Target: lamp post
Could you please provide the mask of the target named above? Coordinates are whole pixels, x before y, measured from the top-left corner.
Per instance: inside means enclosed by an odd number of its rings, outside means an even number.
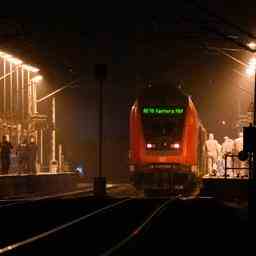
[[[21,74],[21,119],[23,123],[24,121],[25,116],[24,113],[24,68],[22,65]]]
[[[10,77],[10,112],[12,112],[13,108],[13,73],[15,73],[15,69],[13,69],[13,65],[17,66],[16,67],[17,85],[18,88],[18,71],[23,62],[20,60],[16,58],[15,58],[11,55],[0,51],[0,58],[3,58],[3,75],[0,79],[4,81],[3,86],[3,112],[6,113],[7,111],[6,91],[6,79],[9,75]],[[6,69],[7,61],[9,64],[9,73],[6,73]]]
[[[248,75],[254,75],[254,105],[253,122],[254,126],[256,126],[256,58],[254,57],[250,60],[249,65],[246,71]],[[256,52],[256,43],[254,42],[250,42],[246,45],[253,51]],[[254,158],[255,160],[255,155]]]
[[[250,61],[248,67],[246,71],[248,75],[253,75],[254,77],[254,98],[253,117],[253,127],[252,127],[248,129],[253,129],[252,131],[254,130],[252,138],[254,141],[252,142],[253,146],[253,159],[252,174],[252,178],[255,182],[256,178],[256,147],[255,143],[256,137],[255,131],[256,127],[256,59],[254,56]],[[251,42],[246,45],[254,52],[256,51],[256,44],[255,42]]]
[[[94,72],[95,78],[99,83],[99,89],[98,110],[99,116],[98,137],[98,177],[94,177],[94,195],[97,196],[102,197],[100,196],[105,196],[106,192],[106,177],[102,176],[102,157],[103,127],[103,81],[106,80],[107,76],[107,65],[105,64],[96,64],[94,68]]]
[[[31,116],[37,115],[38,114],[37,107],[37,89],[38,83],[44,78],[40,75],[38,75],[34,77],[29,81],[30,87],[30,93],[31,91],[30,100],[32,102],[28,105],[32,108],[30,110]],[[41,129],[39,130],[41,131],[36,130],[35,133],[36,143],[40,145],[39,154],[38,154],[40,161],[41,167],[43,163],[43,129]],[[39,131],[40,133],[40,140],[38,139]],[[54,144],[55,142],[55,133],[54,135]]]
[[[253,121],[254,129],[256,126],[256,63],[254,63],[254,106]],[[256,177],[256,147],[254,144],[253,160],[253,165],[252,172],[253,178],[255,181]],[[256,136],[256,135],[254,135],[254,140]]]
[[[23,121],[25,118],[25,93],[28,105],[27,103],[27,111],[28,115],[31,115],[32,113],[32,87],[33,79],[36,79],[34,78],[30,79],[31,75],[31,73],[35,73],[39,72],[39,69],[29,65],[25,64],[23,65],[22,66],[22,86],[21,101],[23,102],[22,107],[22,113]],[[24,71],[27,71],[27,85],[25,89],[24,80]],[[25,92],[26,89],[26,93]]]
[[[32,114],[33,116],[33,114],[37,114],[38,113],[37,108],[37,87],[38,83],[44,78],[40,75],[38,75],[36,76],[30,80],[31,82],[31,110],[30,110]]]
[[[17,66],[16,67],[16,75],[18,76],[18,73],[20,65],[22,65],[23,62],[22,61],[18,59],[13,57],[6,58],[9,63],[10,67],[10,113],[11,113],[15,112],[14,105],[15,99],[14,101],[15,95],[13,95],[13,73],[15,73],[15,69],[13,69],[13,65]],[[17,76],[16,78],[17,82],[17,86],[16,89],[18,89],[18,78]],[[17,92],[18,94],[18,91]]]
[[[5,115],[7,110],[6,91],[6,63],[8,59],[12,57],[12,56],[4,52],[0,51],[0,57],[3,58],[3,73],[4,71],[3,77],[0,78],[0,80],[4,79],[3,88],[3,111]]]
[[[256,58],[253,57],[250,61],[246,70],[246,73],[251,79],[252,76],[254,79],[254,97],[253,106],[254,104],[253,111],[253,125],[256,126]],[[250,82],[251,82],[251,80],[250,78]]]
[[[4,114],[6,114],[6,82],[5,78],[6,70],[6,58],[4,58],[4,84],[3,91],[4,89],[3,96],[3,104]]]

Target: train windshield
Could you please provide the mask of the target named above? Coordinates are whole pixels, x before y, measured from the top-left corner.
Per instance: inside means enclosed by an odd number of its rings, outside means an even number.
[[[183,130],[185,113],[185,108],[179,106],[163,107],[154,107],[150,106],[150,107],[146,106],[141,108],[142,119],[144,134],[146,141],[150,140],[153,138],[167,137],[171,142],[175,142],[181,140]]]

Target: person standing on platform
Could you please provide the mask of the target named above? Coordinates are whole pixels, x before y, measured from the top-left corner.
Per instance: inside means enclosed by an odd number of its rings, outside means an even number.
[[[218,143],[218,150],[217,165],[217,176],[224,176],[224,170],[222,150],[222,146]]]
[[[38,147],[33,136],[32,138],[31,136],[30,141],[28,145],[28,164],[29,170],[32,174],[36,174],[36,167],[37,155]]]
[[[10,159],[11,151],[13,147],[11,143],[8,140],[6,134],[5,136],[4,134],[2,143],[0,143],[0,147],[1,163],[2,174],[8,174],[10,166]]]
[[[224,139],[224,141],[222,145],[222,152],[224,160],[225,162],[225,157],[232,154],[234,149],[234,144],[233,140],[228,137],[229,136],[225,136]],[[227,157],[226,164],[226,168],[233,168],[233,161],[232,157]],[[227,169],[227,176],[232,177],[233,177],[233,169]],[[225,164],[224,162],[224,166],[225,168]]]
[[[214,135],[211,133],[209,134],[209,138],[205,143],[205,148],[207,155],[207,163],[208,171],[209,175],[214,176],[215,176],[217,171],[217,167],[218,149],[218,141],[214,139]]]
[[[244,177],[248,177],[248,171],[246,162],[243,162],[238,159],[236,161],[236,168],[245,168],[243,169],[237,169],[236,174],[237,177],[239,177],[239,176],[243,178]],[[243,149],[243,133],[241,132],[239,132],[239,137],[234,140],[234,152],[237,156]]]
[[[24,174],[27,170],[28,172],[29,166],[28,167],[29,160],[28,162],[29,157],[28,146],[26,138],[23,142],[19,144],[17,149],[18,161],[18,169],[19,173],[23,172]]]

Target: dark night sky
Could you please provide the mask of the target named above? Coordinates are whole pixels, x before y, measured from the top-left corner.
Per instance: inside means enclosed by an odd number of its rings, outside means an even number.
[[[96,9],[86,8],[84,13],[71,16],[48,16],[40,14],[36,17],[8,17],[0,19],[0,48],[10,51],[29,63],[39,66],[45,78],[41,91],[42,95],[77,77],[81,78],[76,89],[69,89],[61,94],[57,99],[58,138],[64,142],[65,152],[71,160],[85,162],[91,175],[95,172],[95,168],[97,133],[97,84],[93,78],[93,67],[95,63],[107,63],[109,72],[108,79],[104,85],[104,102],[105,170],[109,176],[118,169],[121,173],[126,173],[128,143],[128,119],[129,109],[135,98],[140,88],[146,85],[147,81],[170,81],[182,84],[183,90],[191,95],[197,106],[204,124],[209,132],[214,132],[221,141],[224,135],[234,136],[237,131],[227,128],[236,121],[238,110],[238,97],[242,100],[244,107],[249,96],[239,90],[238,86],[249,88],[247,79],[241,77],[231,70],[235,69],[243,72],[243,68],[225,57],[212,51],[206,50],[205,45],[224,47],[239,48],[238,46],[216,35],[209,27],[230,35],[238,36],[238,41],[243,43],[248,42],[249,37],[218,21],[203,9],[198,9],[192,2],[200,2],[202,6],[235,24],[252,33],[256,32],[256,16],[254,12],[256,4],[223,0],[224,1],[172,1],[171,7],[163,6],[155,6],[142,9],[136,8],[114,8],[100,12]],[[251,55],[243,51],[231,53],[247,62]],[[220,120],[227,120],[228,126],[224,127],[220,125]]]

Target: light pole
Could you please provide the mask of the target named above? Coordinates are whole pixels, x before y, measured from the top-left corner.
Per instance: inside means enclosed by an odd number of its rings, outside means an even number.
[[[107,76],[107,65],[105,64],[96,64],[94,68],[94,72],[95,78],[99,83],[99,88],[98,109],[99,118],[98,135],[98,177],[94,177],[94,195],[97,196],[102,197],[100,196],[105,196],[106,192],[106,177],[102,176],[102,154],[103,134],[103,81],[106,80]]]
[[[35,116],[38,114],[37,107],[37,89],[38,83],[44,78],[40,75],[38,75],[29,80],[30,88],[30,93],[31,91],[30,99],[31,103],[28,105],[32,108],[30,110],[31,116]],[[41,167],[43,163],[43,129],[40,129],[40,131],[36,130],[35,133],[36,143],[40,145],[39,154],[38,154],[40,161]],[[40,135],[40,141],[38,137],[38,136]]]
[[[24,68],[22,65],[21,74],[21,118],[23,124],[24,121],[24,116],[25,118],[24,113]]]
[[[15,73],[15,70],[16,69],[17,83],[17,87],[18,85],[18,70],[20,66],[21,66],[23,62],[20,60],[16,58],[15,58],[11,55],[0,51],[0,58],[3,58],[3,73],[4,73],[2,77],[0,77],[0,80],[2,80],[4,81],[3,86],[3,112],[6,113],[7,111],[6,91],[6,78],[10,76],[10,112],[12,112],[13,98],[13,73]],[[9,73],[6,73],[6,69],[7,61],[9,64]],[[14,64],[17,67],[14,69],[13,68],[13,67]]]
[[[16,111],[18,115],[19,107],[19,69],[16,69]]]
[[[4,91],[3,96],[4,112],[6,115],[6,81],[4,77],[4,85],[3,89]],[[4,58],[4,76],[5,78],[6,70],[6,58]]]
[[[4,77],[3,92],[3,112],[6,113],[6,81]],[[4,65],[3,63],[4,67],[3,67],[4,69],[4,76],[5,78],[6,70],[6,58],[4,58]]]
[[[253,159],[252,174],[252,178],[255,182],[256,178],[256,148],[255,141],[256,133],[255,135],[256,123],[256,58],[254,57],[250,60],[249,65],[247,70],[247,74],[255,76],[254,77],[254,99],[253,118],[253,127],[248,128],[250,129],[254,129],[253,135],[252,138],[254,141],[252,142],[253,146]],[[251,42],[246,45],[251,49],[251,50],[255,52],[256,50],[256,44],[255,42]]]
[[[41,76],[37,76],[31,79],[30,80],[31,73],[38,73],[39,71],[39,69],[29,65],[24,64],[23,66],[22,64],[22,92],[21,97],[22,97],[21,101],[23,102],[22,109],[22,114],[23,120],[25,117],[25,90],[26,89],[27,106],[27,112],[30,117],[32,113],[32,101],[33,103],[32,94],[32,87],[33,79],[37,80],[35,81],[39,81],[43,78]],[[27,87],[25,88],[24,84],[24,70],[27,71]]]
[[[31,84],[31,110],[30,110],[32,114],[33,115],[38,113],[37,108],[37,87],[38,83],[44,78],[40,75],[38,75],[36,76],[30,80]]]
[[[13,97],[12,97],[13,95],[13,91],[12,93],[13,89],[12,81],[13,79],[12,72],[13,72],[12,68],[12,64],[10,61],[9,65],[10,75],[10,114],[12,117],[12,103]]]
[[[27,87],[27,110],[28,116],[31,116],[31,99],[32,101],[31,96],[31,81],[30,76],[30,72],[28,69],[27,74],[27,82],[28,80]]]
[[[247,74],[255,76],[254,77],[254,106],[253,121],[253,125],[256,126],[256,59],[254,56],[250,61],[247,70],[246,69]],[[255,42],[251,42],[246,45],[251,49],[251,50],[255,52],[256,50],[256,44]],[[255,160],[255,155],[254,158]]]
[[[16,75],[17,75],[19,70],[20,64],[21,66],[23,62],[16,58],[10,57],[6,60],[9,62],[10,67],[9,72],[10,70],[10,113],[13,113],[15,109],[14,108],[14,102],[15,94],[13,98],[13,73],[15,73],[15,70],[16,68]],[[18,86],[18,79],[16,76],[17,81],[17,88]],[[13,68],[13,65],[15,65],[15,68],[14,70]]]
[[[6,113],[7,108],[6,103],[6,62],[9,58],[13,57],[12,56],[4,52],[0,51],[0,56],[3,60],[3,77],[0,78],[0,80],[4,79],[3,88],[3,111],[5,115]]]

